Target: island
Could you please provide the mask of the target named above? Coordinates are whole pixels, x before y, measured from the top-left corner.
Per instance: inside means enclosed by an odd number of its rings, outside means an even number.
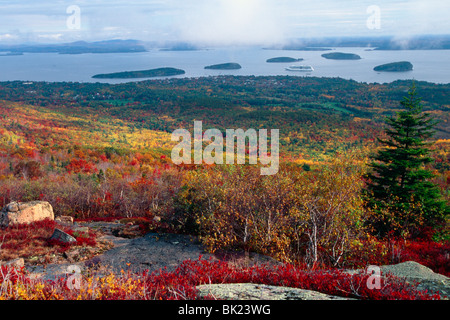
[[[160,68],[147,70],[135,71],[130,71],[120,72],[105,74],[98,74],[93,76],[92,78],[105,79],[119,79],[140,78],[161,77],[178,75],[185,74],[185,71],[180,69],[172,68],[164,67],[166,68]]]
[[[305,59],[300,58],[298,59],[290,57],[274,57],[276,58],[272,58],[265,61],[268,63],[289,63],[302,61]]]
[[[206,65],[205,69],[222,70],[233,70],[240,69],[242,68],[240,64],[236,63],[224,63],[223,64],[219,64],[207,66]]]
[[[398,62],[395,62],[381,65],[377,66],[372,70],[376,71],[393,72],[404,72],[413,70],[413,66],[410,62],[406,61],[402,61]]]
[[[362,58],[359,55],[350,53],[332,52],[334,53],[326,53],[321,55],[323,58],[337,60],[358,60]]]

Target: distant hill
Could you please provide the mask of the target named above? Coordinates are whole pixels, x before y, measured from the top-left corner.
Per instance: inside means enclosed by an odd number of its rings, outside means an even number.
[[[332,52],[334,53],[330,53],[322,54],[321,56],[327,59],[340,60],[358,60],[362,58],[359,55],[350,53]]]
[[[240,69],[242,68],[240,64],[236,63],[224,63],[223,64],[219,64],[207,66],[206,65],[205,69],[222,70],[233,70]]]
[[[172,68],[159,68],[155,69],[136,71],[129,71],[113,73],[105,74],[98,74],[93,76],[92,78],[105,79],[117,79],[140,78],[147,78],[156,77],[171,76],[185,74],[184,70]]]
[[[160,49],[160,51],[194,51],[201,50],[201,48],[195,45],[188,43],[178,43],[171,45],[168,47]]]
[[[437,50],[450,49],[450,35],[418,35],[409,37],[389,36],[357,37],[334,37],[314,38],[292,39],[289,43],[282,45],[274,46],[267,49],[296,50],[313,50],[317,51],[322,50],[332,50],[326,48],[343,47],[363,47],[372,48],[376,50]]]
[[[410,62],[406,61],[402,61],[400,62],[395,62],[381,65],[377,66],[372,70],[376,71],[393,72],[402,72],[409,71],[413,70],[413,66]]]
[[[296,45],[295,44],[291,45],[287,45],[282,47],[281,49],[283,50],[287,50],[304,51],[328,51],[332,50],[331,48],[321,47],[309,47],[300,45]]]
[[[137,40],[109,40],[105,41],[90,42],[80,41],[70,43],[54,44],[41,44],[4,46],[0,46],[0,51],[8,51],[12,53],[48,53],[71,54],[98,53],[121,53],[142,52],[146,52],[147,50],[141,42]]]
[[[290,57],[274,57],[276,58],[272,58],[265,61],[268,63],[287,63],[296,62],[304,60],[305,59],[300,58],[298,59]]]

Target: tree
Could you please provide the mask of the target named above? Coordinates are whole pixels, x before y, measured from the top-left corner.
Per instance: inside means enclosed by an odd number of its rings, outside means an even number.
[[[25,179],[26,180],[31,179],[35,179],[39,178],[43,176],[42,167],[40,163],[37,161],[31,160],[29,161],[20,161],[14,168],[14,175],[17,177],[21,177]]]
[[[434,133],[433,128],[437,122],[430,115],[422,112],[421,99],[417,95],[414,85],[400,103],[404,109],[385,121],[390,126],[386,131],[388,139],[378,139],[385,147],[372,157],[373,161],[369,166],[372,170],[368,175],[368,182],[366,196],[368,206],[373,212],[370,222],[376,233],[381,236],[391,235],[398,236],[416,236],[427,227],[434,228],[445,220],[445,216],[449,213],[449,208],[441,198],[440,190],[429,180],[435,175],[425,166],[433,161],[429,155],[430,151],[428,139],[432,137]]]

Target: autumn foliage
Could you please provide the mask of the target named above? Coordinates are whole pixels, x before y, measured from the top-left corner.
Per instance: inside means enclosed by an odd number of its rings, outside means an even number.
[[[432,228],[415,220],[419,230],[402,237],[377,238],[367,224],[378,210],[369,210],[361,194],[369,182],[366,178],[368,154],[380,147],[375,138],[383,135],[382,117],[398,108],[397,98],[404,94],[406,84],[380,85],[364,85],[337,79],[243,78],[226,77],[215,79],[177,80],[172,83],[160,82],[111,86],[100,84],[57,84],[35,83],[24,93],[20,83],[2,83],[0,89],[0,120],[0,208],[12,201],[44,200],[50,202],[57,215],[68,215],[80,220],[140,219],[141,232],[176,232],[197,235],[210,253],[231,250],[259,252],[286,263],[284,267],[235,268],[225,264],[201,260],[186,262],[173,272],[166,271],[156,274],[133,275],[125,271],[123,276],[111,274],[103,278],[87,275],[80,290],[68,291],[63,280],[52,283],[31,282],[21,271],[2,268],[0,297],[7,299],[172,299],[197,298],[194,286],[198,283],[243,281],[308,288],[328,293],[371,299],[429,299],[428,295],[417,292],[392,279],[379,291],[369,291],[357,285],[368,279],[366,274],[352,276],[337,272],[338,268],[364,268],[369,264],[381,265],[413,260],[449,276],[449,219]],[[172,144],[169,132],[179,127],[191,128],[193,119],[205,118],[205,127],[228,128],[280,128],[281,166],[277,175],[261,176],[258,166],[211,165],[174,165],[169,157]],[[65,251],[68,247],[46,241],[55,225],[48,221],[41,224],[0,229],[1,260]],[[430,161],[422,165],[433,174],[431,180],[447,205],[450,200],[450,143],[443,129],[430,150]],[[444,129],[449,117],[445,90],[438,86],[421,84],[427,111],[443,120],[438,128]],[[77,236],[77,246],[95,245],[95,234]],[[386,221],[411,221],[412,216],[393,216],[393,211],[382,214]]]
[[[184,262],[173,271],[162,270],[152,273],[134,274],[123,270],[120,275],[110,273],[101,277],[88,273],[75,281],[71,274],[53,281],[42,281],[29,279],[23,271],[1,267],[0,272],[0,299],[55,300],[188,300],[200,299],[195,286],[202,284],[229,283],[252,283],[291,287],[312,290],[332,295],[368,300],[439,300],[440,296],[435,294],[417,290],[413,285],[406,284],[393,276],[389,275],[383,278],[380,289],[370,290],[366,284],[370,276],[365,271],[352,275],[338,270],[330,271],[306,271],[289,264],[277,267],[261,266],[247,267],[236,267],[222,261],[205,260],[201,259],[195,261],[189,260]]]

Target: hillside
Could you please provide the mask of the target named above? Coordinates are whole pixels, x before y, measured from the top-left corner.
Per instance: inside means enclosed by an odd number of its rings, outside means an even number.
[[[423,299],[440,297],[422,293],[390,278],[388,289],[379,291],[361,285],[356,289],[353,281],[367,283],[368,273],[358,275],[341,272],[350,269],[364,270],[369,265],[381,266],[413,260],[442,275],[449,275],[447,228],[443,223],[433,230],[423,227],[415,238],[379,238],[366,225],[371,217],[363,199],[369,155],[380,146],[376,138],[384,137],[385,119],[401,109],[399,102],[411,86],[411,81],[398,81],[388,84],[369,84],[335,78],[220,76],[203,78],[173,78],[116,84],[90,83],[0,82],[0,206],[10,213],[18,211],[11,202],[43,201],[51,203],[56,217],[67,216],[75,220],[74,226],[65,225],[64,230],[76,238],[71,245],[50,240],[58,221],[40,221],[34,224],[0,228],[1,260],[10,262],[17,258],[39,268],[60,269],[62,262],[103,269],[102,262],[113,262],[120,271],[107,277],[100,290],[70,291],[63,281],[54,283],[27,282],[26,290],[18,293],[0,289],[0,298],[68,298],[166,299],[188,297],[177,293],[187,291],[192,299],[198,298],[195,286],[207,283],[256,283],[313,290],[332,295],[371,299]],[[280,164],[276,175],[261,175],[262,164],[174,164],[170,154],[176,142],[170,138],[175,129],[186,128],[192,133],[194,121],[203,121],[202,131],[208,129],[280,129]],[[450,118],[449,85],[415,82],[425,110],[439,120],[430,155],[433,161],[425,166],[435,175],[430,180],[437,186],[445,201],[450,204],[450,133],[447,125]],[[162,273],[137,273],[138,282],[130,272],[162,268],[165,262],[170,268]],[[254,257],[264,257],[270,267],[248,266]],[[200,253],[218,260],[193,260]],[[8,274],[8,267],[0,266],[1,274]],[[308,237],[318,229],[317,237]],[[108,241],[118,245],[112,249]]]
[[[98,119],[96,123],[120,121],[125,121],[130,130],[154,130],[169,133],[181,126],[191,129],[194,119],[202,119],[204,128],[218,128],[222,130],[229,128],[279,128],[281,133],[281,147],[284,155],[310,161],[319,161],[339,150],[371,145],[382,129],[382,119],[398,109],[397,101],[402,97],[410,82],[402,81],[382,85],[364,84],[341,79],[333,79],[285,77],[240,77],[228,76],[196,79],[172,79],[120,84],[41,83],[25,84],[21,82],[3,82],[0,86],[0,99],[16,103],[4,103],[5,107],[27,105],[48,115],[55,113],[61,115],[63,121],[68,122],[64,117],[73,116],[83,119]],[[448,85],[438,85],[420,82],[418,86],[426,109],[440,119],[436,139],[449,139],[450,133],[446,124],[449,119]],[[12,127],[8,124],[4,129],[18,132],[27,130],[26,126]],[[27,134],[38,137],[40,132]]]

